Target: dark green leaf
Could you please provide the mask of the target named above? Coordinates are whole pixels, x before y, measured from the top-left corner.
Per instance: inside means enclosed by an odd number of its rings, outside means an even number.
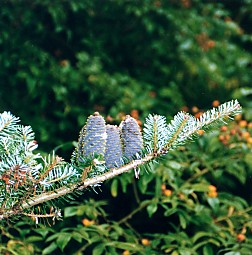
[[[147,211],[150,218],[155,212],[156,212],[158,208],[158,204],[153,202],[154,203],[152,203],[147,206]]]
[[[214,252],[211,246],[209,245],[205,245],[203,248],[203,255],[214,255]]]
[[[71,234],[72,238],[76,240],[77,242],[81,243],[83,240],[83,235],[82,235],[78,232],[76,231]]]
[[[96,246],[95,247],[92,252],[92,255],[101,255],[103,253],[105,246],[104,244],[100,244]]]
[[[111,187],[111,193],[113,197],[117,197],[118,191],[118,179],[114,179],[112,182]]]
[[[57,242],[53,242],[43,250],[42,254],[45,255],[49,254],[53,254],[53,250],[54,252],[58,247],[56,243]]]
[[[56,241],[57,246],[59,247],[61,251],[63,251],[65,247],[71,239],[71,235],[70,233],[66,233],[62,232],[63,233],[60,233]]]

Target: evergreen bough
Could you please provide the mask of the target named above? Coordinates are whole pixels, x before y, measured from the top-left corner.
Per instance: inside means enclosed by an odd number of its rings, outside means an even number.
[[[136,169],[153,161],[184,144],[199,137],[200,133],[227,123],[232,117],[241,112],[241,106],[237,100],[232,100],[204,113],[198,119],[183,111],[175,115],[172,121],[168,124],[164,116],[150,114],[146,119],[142,134],[136,121],[130,116],[126,116],[119,126],[106,125],[104,118],[97,112],[89,117],[86,124],[82,129],[79,136],[78,145],[73,154],[70,162],[66,162],[54,153],[45,157],[36,152],[37,145],[34,133],[30,126],[24,126],[20,124],[20,119],[9,112],[0,113],[0,220],[20,215],[32,217],[37,221],[41,218],[50,217],[54,220],[61,217],[60,209],[57,208],[56,202],[61,199],[69,200],[74,199],[72,195],[77,195],[89,187],[93,188],[106,180],[128,171],[134,169],[138,178],[139,174]]]

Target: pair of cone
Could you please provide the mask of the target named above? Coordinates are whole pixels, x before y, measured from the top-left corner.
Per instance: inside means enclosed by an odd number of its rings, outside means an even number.
[[[126,117],[120,124],[119,126],[106,124],[104,119],[97,111],[92,115],[88,117],[86,125],[82,129],[80,133],[78,144],[78,158],[91,156],[96,154],[97,155],[102,155],[104,158],[106,167],[109,168],[120,167],[123,163],[123,158],[131,159],[138,153],[142,150],[143,146],[143,141],[139,125],[135,119],[128,115]]]

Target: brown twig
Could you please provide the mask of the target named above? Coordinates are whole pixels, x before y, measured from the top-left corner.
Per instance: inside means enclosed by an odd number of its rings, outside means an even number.
[[[130,219],[137,213],[146,207],[153,202],[151,201],[146,201],[140,205],[139,206],[139,207],[134,210],[130,213],[120,220],[118,221],[118,225],[122,224],[126,222]]]

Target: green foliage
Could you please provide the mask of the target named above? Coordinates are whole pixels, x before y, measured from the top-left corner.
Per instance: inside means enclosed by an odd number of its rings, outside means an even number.
[[[251,173],[252,169],[251,140],[252,103],[251,96],[251,33],[252,1],[213,1],[185,0],[109,1],[87,0],[56,1],[46,0],[23,1],[9,0],[1,3],[0,72],[0,112],[9,111],[20,117],[25,125],[20,128],[15,139],[9,139],[9,147],[21,162],[28,157],[37,145],[32,142],[26,149],[18,150],[17,142],[24,134],[28,136],[27,142],[21,138],[23,144],[33,140],[33,132],[27,124],[32,126],[39,144],[40,153],[36,153],[41,172],[45,171],[57,157],[44,154],[56,146],[57,153],[69,159],[80,129],[91,112],[99,111],[106,119],[107,123],[118,125],[124,115],[137,110],[141,121],[151,112],[158,113],[148,118],[165,115],[169,120],[180,109],[194,112],[197,116],[215,100],[222,102],[236,97],[243,106],[243,118],[222,129],[203,136],[200,130],[198,142],[171,152],[156,165],[150,163],[146,173],[142,170],[137,181],[132,173],[116,177],[102,186],[102,193],[96,188],[97,196],[90,192],[80,200],[78,204],[62,201],[64,220],[50,227],[47,221],[35,228],[34,223],[23,217],[16,223],[9,222],[1,230],[0,253],[24,255],[43,254],[165,254],[242,255],[251,254]],[[151,128],[145,131],[145,144],[151,153],[159,153],[166,142],[163,135]],[[13,200],[26,192],[25,188],[17,194],[14,183],[21,183],[12,179],[11,192],[0,194],[2,198],[6,195]],[[51,177],[47,177],[45,189],[49,191],[53,180],[64,173],[62,166]],[[162,131],[167,124],[164,120],[156,122],[146,123]],[[92,158],[86,158],[82,165],[94,167]],[[11,168],[1,162],[1,171]],[[6,152],[3,145],[0,149],[2,159]],[[101,173],[105,167],[97,165]],[[68,185],[62,180],[59,186]],[[195,111],[195,104],[201,109]],[[37,169],[33,178],[37,178]],[[1,184],[6,185],[7,178]],[[104,160],[97,157],[98,162]]]
[[[250,18],[246,15],[251,9],[251,2],[236,3],[234,16],[228,3],[203,3],[199,0],[192,2],[188,0],[188,6],[182,1],[147,1],[143,3],[123,1],[106,1],[101,5],[99,0],[81,2],[77,0],[56,2],[35,0],[30,7],[29,2],[10,0],[2,4],[0,13],[1,17],[2,36],[0,41],[1,53],[1,65],[0,76],[2,83],[0,90],[1,112],[7,109],[21,117],[24,123],[31,123],[44,150],[75,139],[78,131],[91,112],[98,111],[104,115],[110,115],[118,121],[120,112],[128,113],[133,109],[137,109],[146,117],[151,111],[161,115],[174,115],[181,106],[186,105],[190,107],[196,104],[202,108],[207,108],[215,98],[223,102],[231,99],[233,90],[243,87],[250,87],[251,75],[251,54],[250,50],[251,32],[248,26]]]

